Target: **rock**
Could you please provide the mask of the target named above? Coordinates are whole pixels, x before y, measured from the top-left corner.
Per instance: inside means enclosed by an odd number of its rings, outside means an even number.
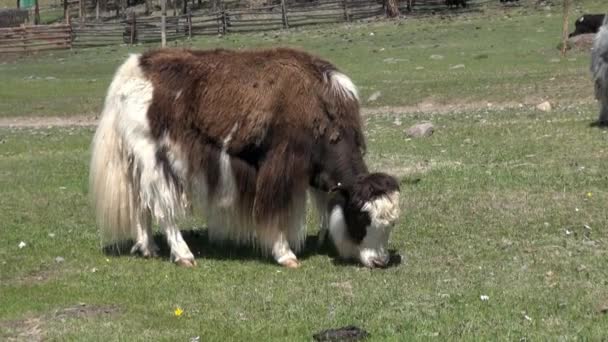
[[[536,108],[541,111],[545,112],[549,112],[552,110],[552,106],[551,105],[548,101],[546,101],[537,105]]]
[[[430,59],[435,60],[441,60],[445,57],[444,56],[436,54],[433,55],[432,56],[431,54]]]
[[[63,257],[59,256],[55,258],[55,262],[58,263],[62,263],[66,260]]]
[[[417,124],[409,128],[405,131],[406,135],[413,138],[428,137],[430,137],[434,132],[434,126],[430,123],[420,123],[422,124]]]
[[[465,68],[465,65],[463,64],[456,64],[458,65],[451,66],[450,69],[456,69]]]
[[[372,93],[368,99],[366,100],[369,102],[373,102],[377,100],[381,95],[381,92],[379,91],[375,91],[377,92]]]

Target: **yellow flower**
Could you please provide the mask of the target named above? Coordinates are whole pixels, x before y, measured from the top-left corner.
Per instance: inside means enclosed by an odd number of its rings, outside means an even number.
[[[179,307],[174,310],[174,314],[176,317],[180,317],[183,313],[184,311],[180,308]]]
[[[592,193],[590,192],[588,192],[587,195],[587,197],[592,197]]]

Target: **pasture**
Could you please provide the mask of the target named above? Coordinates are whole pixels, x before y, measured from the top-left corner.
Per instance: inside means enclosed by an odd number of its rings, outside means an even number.
[[[0,339],[31,340],[226,340],[310,340],[318,330],[354,324],[370,332],[370,340],[561,340],[570,339],[599,340],[608,338],[607,201],[608,131],[589,126],[598,116],[588,69],[588,52],[571,50],[565,58],[559,57],[560,9],[541,10],[525,7],[451,19],[326,26],[298,31],[196,39],[183,45],[202,47],[299,46],[330,59],[352,77],[361,89],[369,150],[366,158],[372,169],[393,173],[400,178],[402,218],[391,237],[390,247],[403,257],[400,263],[383,270],[371,270],[338,261],[331,249],[316,250],[316,220],[308,222],[309,239],[300,270],[283,269],[247,248],[221,248],[206,241],[204,221],[190,220],[181,224],[199,265],[193,269],[178,268],[168,261],[165,239],[158,235],[163,257],[149,260],[103,253],[86,195],[92,127],[0,127]],[[0,122],[24,122],[35,116],[95,117],[115,68],[129,52],[150,48],[125,46],[73,51],[9,60],[0,65]],[[435,124],[435,135],[424,139],[407,139],[404,129],[425,120]],[[547,99],[554,105],[551,112],[538,111],[534,106]],[[585,10],[600,10],[600,2],[582,1]]]

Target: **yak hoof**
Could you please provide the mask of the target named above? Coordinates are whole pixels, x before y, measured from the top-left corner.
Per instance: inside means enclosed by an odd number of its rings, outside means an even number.
[[[282,264],[282,266],[293,269],[299,268],[301,266],[300,262],[296,259],[286,259]]]
[[[197,264],[195,260],[193,259],[179,259],[175,261],[176,265],[181,266],[179,267],[191,268],[196,266]]]
[[[142,242],[138,242],[132,247],[131,252],[131,254],[139,254],[145,258],[155,257],[158,255],[159,249],[155,244],[146,244]]]

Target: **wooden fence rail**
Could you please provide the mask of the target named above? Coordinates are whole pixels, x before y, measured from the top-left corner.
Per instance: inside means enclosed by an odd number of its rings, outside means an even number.
[[[385,0],[320,0],[304,3],[289,3],[285,0],[281,0],[279,4],[256,7],[220,7],[215,11],[204,10],[192,11],[188,9],[186,14],[166,17],[166,37],[167,41],[188,38],[199,35],[211,35],[286,29],[301,26],[354,21],[385,16]],[[27,26],[0,29],[0,53],[26,53],[45,50],[78,47],[89,47],[122,44],[161,42],[161,21],[159,17],[146,17],[133,14],[122,20],[100,21],[71,20],[69,10],[65,18],[70,24]],[[447,11],[444,0],[400,0],[400,9],[409,15],[417,11],[419,15]],[[466,11],[470,11],[489,0],[468,0],[469,5]],[[66,8],[79,8],[79,0],[66,0]]]
[[[64,24],[57,24],[55,25],[25,26],[6,28],[0,28],[0,54],[5,53],[14,53],[25,54],[42,51],[61,49],[69,49],[72,45],[72,41],[71,26]]]

